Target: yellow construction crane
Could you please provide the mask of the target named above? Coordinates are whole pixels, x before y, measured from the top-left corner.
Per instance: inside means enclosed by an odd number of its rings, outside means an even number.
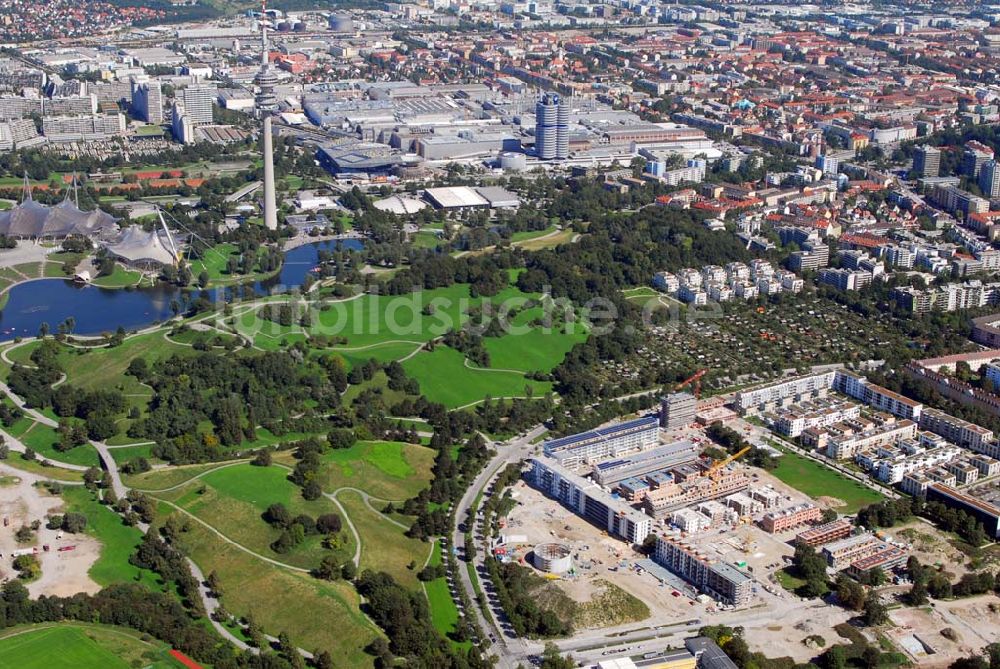
[[[714,477],[717,472],[726,466],[744,455],[753,448],[751,446],[747,446],[736,453],[730,456],[725,459],[715,463],[705,472],[705,475]]]

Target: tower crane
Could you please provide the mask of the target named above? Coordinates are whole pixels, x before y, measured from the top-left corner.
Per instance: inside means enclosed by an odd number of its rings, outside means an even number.
[[[674,391],[679,391],[693,384],[694,384],[693,393],[696,398],[700,398],[701,386],[701,380],[707,372],[707,369],[700,369],[691,376],[675,386]]]
[[[714,478],[718,472],[722,470],[726,466],[744,455],[752,449],[752,446],[747,446],[736,453],[722,460],[711,465],[704,475],[710,477]]]

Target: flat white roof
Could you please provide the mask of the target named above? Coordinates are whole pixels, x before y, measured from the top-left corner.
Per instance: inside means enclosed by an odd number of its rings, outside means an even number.
[[[432,200],[436,205],[442,208],[452,208],[482,206],[489,206],[488,200],[483,197],[473,189],[468,187],[442,187],[438,188],[432,188],[425,191],[426,196]]]

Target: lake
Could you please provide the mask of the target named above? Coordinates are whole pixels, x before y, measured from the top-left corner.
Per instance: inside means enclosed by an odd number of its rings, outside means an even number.
[[[56,278],[35,280],[16,285],[10,290],[7,304],[0,312],[0,340],[8,340],[18,336],[31,337],[37,335],[41,323],[47,323],[53,333],[61,322],[71,315],[75,320],[74,334],[98,335],[104,332],[113,332],[120,326],[128,330],[143,328],[173,316],[171,305],[175,300],[183,306],[200,292],[182,289],[162,283],[152,287],[132,289],[107,289]],[[365,245],[361,239],[323,241],[298,247],[287,252],[280,273],[270,279],[247,286],[262,295],[302,285],[305,278],[318,262],[319,251],[340,248],[359,251]]]

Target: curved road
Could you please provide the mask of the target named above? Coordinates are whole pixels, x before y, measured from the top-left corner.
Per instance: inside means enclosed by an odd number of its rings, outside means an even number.
[[[506,446],[490,443],[497,452],[467,489],[455,509],[456,526],[452,530],[452,547],[465,547],[465,533],[458,529],[458,523],[472,524],[471,529],[474,539],[479,530],[478,509],[475,517],[470,518],[469,513],[477,497],[507,464],[525,459],[537,446],[530,442],[545,432],[546,428],[540,425],[531,430],[523,437]],[[467,566],[459,565],[457,575],[471,602],[471,607],[482,630],[497,630],[500,636],[489,635],[498,640],[483,639],[482,644],[487,655],[496,654],[499,658],[499,666],[503,669],[514,669],[527,654],[525,642],[519,638],[504,636],[494,610],[488,603],[489,620],[484,616],[476,598],[476,592]],[[475,558],[471,564],[476,572],[483,565],[483,550],[477,550]],[[464,554],[462,562],[468,563]]]

